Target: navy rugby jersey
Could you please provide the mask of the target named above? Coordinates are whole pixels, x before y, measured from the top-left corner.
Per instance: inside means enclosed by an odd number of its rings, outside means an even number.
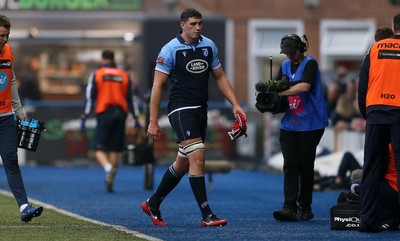
[[[155,70],[156,70],[169,75],[170,85],[170,93],[168,107],[168,113],[178,108],[200,106],[207,107],[208,95],[208,84],[210,77],[210,72],[215,69],[221,66],[218,56],[218,49],[212,40],[204,36],[200,36],[198,44],[187,45],[179,33],[177,37],[168,42],[161,50],[158,56]]]

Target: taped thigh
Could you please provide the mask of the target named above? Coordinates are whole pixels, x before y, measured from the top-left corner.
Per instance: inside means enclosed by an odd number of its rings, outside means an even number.
[[[204,150],[205,148],[205,146],[203,142],[201,141],[196,141],[198,142],[194,142],[183,147],[184,152],[187,156],[195,152],[200,150]]]
[[[178,155],[182,157],[187,158],[186,152],[185,151],[182,145],[179,144],[178,153]]]

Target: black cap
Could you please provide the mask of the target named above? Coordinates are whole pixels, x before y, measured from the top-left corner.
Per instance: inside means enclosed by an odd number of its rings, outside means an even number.
[[[281,44],[280,46],[281,50],[280,53],[287,54],[294,54],[298,49],[299,51],[299,45],[301,42],[301,40],[299,36],[295,34],[287,34],[289,35],[285,35],[281,40]]]

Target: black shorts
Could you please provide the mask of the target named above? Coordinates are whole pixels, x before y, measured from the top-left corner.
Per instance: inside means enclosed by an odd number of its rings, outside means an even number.
[[[169,121],[176,135],[177,139],[177,143],[178,143],[184,140],[192,139],[200,137],[204,141],[206,135],[207,129],[207,109],[203,107],[199,107],[193,108],[190,107],[178,109],[173,111],[168,115]]]
[[[119,106],[113,106],[108,108],[105,112],[101,113],[96,116],[97,123],[94,136],[94,150],[99,150],[120,152],[124,150],[125,136],[125,122],[127,115]]]

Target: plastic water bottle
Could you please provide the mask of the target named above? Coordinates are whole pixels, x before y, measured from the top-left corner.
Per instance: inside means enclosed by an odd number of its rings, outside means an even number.
[[[38,133],[39,129],[38,120],[35,120],[33,118],[29,125],[29,138],[26,147],[30,150],[36,150],[37,143],[38,137]]]
[[[26,118],[25,120],[21,120],[19,123],[20,127],[20,131],[18,141],[19,139],[18,146],[18,147],[25,148],[26,146],[25,144],[28,138],[29,138],[28,133],[29,135],[29,122]]]

